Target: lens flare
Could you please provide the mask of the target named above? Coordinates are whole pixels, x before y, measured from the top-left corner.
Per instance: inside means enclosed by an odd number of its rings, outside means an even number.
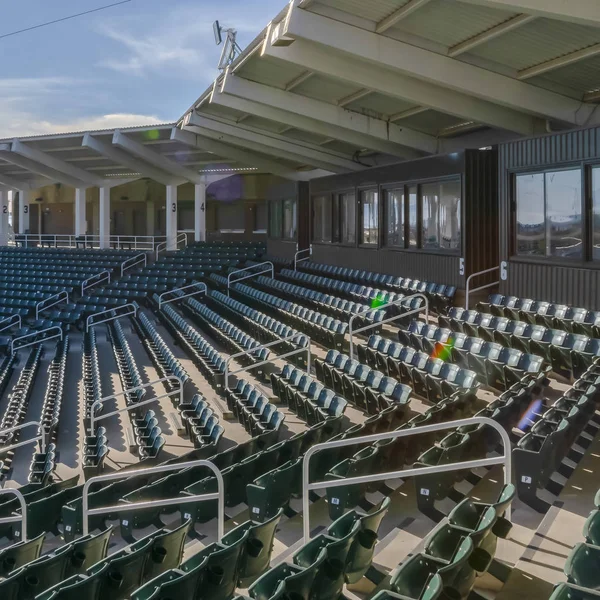
[[[446,345],[440,342],[436,342],[434,349],[432,353],[431,358],[436,358],[440,359],[444,361],[448,361],[451,359],[451,355],[453,346],[453,342],[448,342]]]
[[[540,399],[532,401],[532,402],[522,416],[517,426],[518,430],[524,431],[534,424],[536,420],[535,418],[539,413],[542,406],[542,400]]]
[[[371,308],[374,309],[380,308],[382,306],[386,304],[386,302],[383,296],[384,295],[378,294],[371,302]]]
[[[144,136],[146,140],[151,141],[157,140],[160,138],[160,134],[159,130],[155,129],[153,130],[149,130],[145,132]]]

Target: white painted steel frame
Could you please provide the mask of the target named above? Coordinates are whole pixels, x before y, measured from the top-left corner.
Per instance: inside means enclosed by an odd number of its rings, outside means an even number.
[[[185,504],[204,501],[218,500],[218,528],[217,541],[221,540],[224,534],[225,503],[224,498],[224,481],[220,470],[211,462],[207,460],[201,459],[170,465],[166,465],[98,476],[90,478],[84,485],[82,493],[82,532],[84,536],[89,534],[89,516],[118,512]],[[96,483],[111,481],[142,475],[146,476],[157,473],[166,473],[199,466],[205,466],[213,472],[217,480],[217,493],[204,494],[187,497],[178,496],[169,499],[157,500],[101,507],[90,509],[88,505],[88,494],[90,486]]]
[[[184,248],[187,247],[187,234],[182,232],[176,236],[176,249],[179,249],[179,245],[182,241],[184,244]],[[159,256],[159,252],[167,250],[168,242],[166,239],[165,241],[158,244],[155,251],[157,261]]]
[[[18,314],[14,314],[1,320],[0,321],[0,332],[4,331],[16,325],[20,328],[22,327],[22,317]],[[8,324],[4,325],[2,324],[9,322]],[[16,318],[16,321],[13,320]]]
[[[471,281],[476,277],[486,274],[501,270],[501,265],[494,267],[477,272],[472,274],[467,277],[465,288],[465,309],[469,311],[469,299],[471,293],[497,286],[500,282],[500,278],[496,281],[470,290]]]
[[[112,321],[124,317],[132,316],[137,316],[138,306],[137,304],[129,303],[117,307],[98,312],[88,316],[86,320],[86,332],[88,332],[90,328],[100,324]],[[132,307],[132,311],[110,317],[109,318],[94,322],[91,321],[94,317],[124,309]]]
[[[23,494],[18,489],[10,488],[0,489],[0,496],[11,494],[17,497],[21,506],[21,515],[17,515],[8,517],[0,518],[0,524],[20,522],[22,523],[20,541],[25,542],[27,541],[27,506]]]
[[[353,325],[354,320],[359,317],[364,316],[365,313],[358,313],[353,315],[349,321],[349,351],[350,359],[354,359],[354,351],[353,336],[381,325],[415,314],[419,314],[423,309],[423,306],[385,319],[381,321],[372,323],[358,329],[354,330]],[[387,308],[395,306],[401,306],[408,301],[418,297],[423,298],[425,302],[424,306],[426,322],[429,322],[429,300],[424,294],[418,293],[384,305],[371,310],[384,310]]]
[[[114,416],[123,412],[129,412],[135,410],[140,407],[153,403],[165,398],[169,398],[179,394],[179,405],[183,404],[183,380],[179,377],[172,375],[142,385],[131,388],[110,396],[104,397],[95,401],[92,405],[90,411],[90,435],[94,435],[95,427],[96,422]],[[149,388],[167,381],[177,381],[179,384],[179,389],[133,404],[122,409],[119,409],[109,413],[96,416],[96,408],[101,405],[106,401],[125,396],[131,393]]]
[[[227,293],[229,297],[231,283],[236,283],[271,272],[271,278],[275,280],[274,273],[274,267],[273,263],[269,261],[265,261],[252,266],[241,269],[236,270],[228,274],[227,281]],[[244,276],[234,280],[233,282],[231,280],[232,276],[238,273],[246,272],[263,266],[268,267],[262,271],[261,271]]]
[[[201,293],[207,294],[207,287],[205,283],[201,282],[196,282],[191,284],[178,288],[171,290],[166,291],[160,294],[158,304],[158,309],[161,310],[163,304],[168,304],[180,300],[194,296]],[[204,286],[200,289],[198,289],[194,292],[188,293],[181,296],[167,300],[162,300],[163,296],[181,291],[192,288],[195,288],[199,286]]]
[[[369,483],[391,479],[410,477],[421,475],[449,472],[503,464],[505,472],[505,485],[512,484],[512,463],[511,444],[509,436],[505,429],[495,421],[486,417],[473,417],[465,419],[376,434],[317,444],[308,449],[303,458],[302,484],[303,544],[309,543],[310,537],[309,492],[350,485]],[[309,465],[310,459],[315,453],[326,449],[371,443],[383,440],[400,438],[419,434],[446,430],[476,424],[490,425],[500,434],[504,448],[504,455],[498,457],[466,461],[430,467],[412,468],[390,472],[311,483],[309,479]],[[510,520],[511,510],[510,505],[506,510],[506,517]]]
[[[42,330],[36,331],[11,339],[10,346],[10,353],[14,354],[15,350],[19,350],[23,348],[42,343],[58,338],[62,341],[63,339],[63,331],[61,327],[57,326],[53,326]],[[54,331],[58,330],[58,334],[49,336],[39,340],[20,345],[15,348],[15,342],[37,336],[46,332]]]
[[[63,302],[64,300],[67,304],[69,301],[69,296],[68,291],[64,290],[47,298],[43,300],[36,304],[35,310],[36,320],[40,319],[39,318],[39,313],[44,310],[46,310]],[[54,299],[56,299],[56,301],[52,303],[45,306],[42,306],[44,303]]]
[[[137,265],[143,263],[145,267],[147,264],[147,253],[141,253],[124,261],[121,265],[121,276],[125,275],[124,274],[125,270],[132,268]]]
[[[104,270],[92,276],[85,280],[81,284],[81,296],[84,296],[85,291],[98,284],[106,282],[110,283],[111,279],[111,275],[108,270]]]
[[[232,372],[229,371],[229,363],[235,359],[244,356],[250,356],[260,350],[269,348],[280,343],[293,340],[305,335],[300,333],[294,334],[274,341],[252,349],[229,356],[225,362],[224,385],[226,391],[230,391],[228,384],[230,375],[233,375],[248,371],[263,365],[299,354],[306,351],[307,353],[307,373],[310,374],[312,358],[312,350],[311,348],[312,342],[310,337],[305,336],[308,340],[308,345],[304,347],[300,347],[288,353],[278,355],[272,359],[263,361],[244,367]]]
[[[298,251],[298,245],[297,250],[294,256],[294,271],[297,271],[297,267],[298,263],[302,262],[309,261],[312,256],[313,250],[312,243],[309,247]],[[308,256],[300,256],[307,252],[309,252]]]
[[[39,441],[41,441],[41,451],[44,452],[47,446],[46,432],[41,423],[37,421],[32,421],[6,429],[0,430],[0,437],[4,435],[30,427],[37,427],[41,434],[36,437],[8,446],[0,446],[0,455],[5,452]]]

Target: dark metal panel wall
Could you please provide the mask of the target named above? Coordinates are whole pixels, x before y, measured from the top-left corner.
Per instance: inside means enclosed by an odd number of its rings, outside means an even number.
[[[570,304],[600,310],[600,271],[588,268],[537,263],[511,259],[511,230],[512,172],[521,169],[555,166],[559,167],[578,162],[600,158],[600,127],[586,129],[543,136],[538,138],[511,142],[499,146],[499,174],[498,181],[500,212],[500,259],[509,261],[507,281],[502,282],[501,289],[502,293]]]
[[[313,260],[339,266],[368,270],[405,277],[415,278],[458,286],[462,285],[462,278],[459,274],[459,257],[424,253],[395,251],[383,249],[376,250],[321,244],[313,244]]]
[[[268,238],[267,243],[267,256],[281,258],[292,260],[294,257],[296,250],[296,242]]]

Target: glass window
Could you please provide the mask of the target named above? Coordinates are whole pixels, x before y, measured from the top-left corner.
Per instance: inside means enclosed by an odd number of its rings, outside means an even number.
[[[317,196],[312,198],[313,210],[313,240],[319,242],[331,242],[332,224],[332,209],[330,199],[328,196]]]
[[[386,232],[385,245],[389,246],[404,247],[404,187],[386,191],[386,200],[385,204],[386,220]]]
[[[378,212],[378,192],[374,190],[361,191],[360,197],[362,226],[361,227],[361,235],[360,244],[378,244],[378,227],[379,223]]]
[[[296,240],[297,224],[297,203],[294,199],[283,200],[283,238],[289,240]]]
[[[340,206],[340,242],[346,244],[352,244],[356,243],[356,198],[354,193],[350,192],[351,193],[340,194],[339,198]]]
[[[461,205],[460,201],[461,197],[461,184],[460,180],[453,180],[440,183],[439,210],[439,235],[440,247],[444,249],[459,250],[461,245],[461,216],[460,209]]]
[[[594,167],[592,170],[591,185],[592,207],[592,225],[593,237],[592,241],[593,247],[593,260],[600,260],[600,167]]]
[[[280,238],[282,229],[282,219],[281,202],[277,200],[278,201],[271,201],[269,204],[269,236],[272,238]]]
[[[521,255],[534,256],[550,256],[576,258],[583,258],[583,228],[581,174],[580,168],[543,173],[516,175],[517,233],[517,253]]]
[[[410,186],[408,192],[409,199],[408,208],[409,247],[417,247],[418,241],[418,191],[417,186]]]
[[[332,242],[341,242],[340,225],[340,195],[334,195],[332,205],[332,212],[333,210],[332,219],[333,230],[332,233]]]
[[[422,213],[422,248],[427,249],[435,249],[440,247],[439,236],[439,208],[440,186],[439,182],[430,184],[422,184],[421,189]]]

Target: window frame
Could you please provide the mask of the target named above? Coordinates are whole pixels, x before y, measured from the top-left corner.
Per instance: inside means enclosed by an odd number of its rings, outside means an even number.
[[[379,186],[366,186],[358,188],[355,194],[355,217],[356,233],[355,231],[356,246],[363,248],[379,248],[382,235],[381,229],[382,225],[381,216],[381,198]],[[363,193],[373,192],[375,195],[375,199],[377,206],[377,230],[375,242],[364,242],[364,224]]]
[[[281,240],[291,242],[297,241],[298,237],[298,202],[296,198],[286,198],[281,198]],[[285,213],[286,209],[286,203],[292,203],[293,207],[292,211],[293,223],[293,228],[294,234],[291,238],[286,235]]]
[[[331,214],[330,217],[332,225],[331,236],[333,235],[333,195],[327,192],[327,193],[314,194],[310,196],[310,237],[311,243],[320,244],[331,244],[335,242],[331,241],[317,240],[315,238],[314,222],[315,212],[315,200],[318,198],[322,198],[329,202],[330,210]]]
[[[277,199],[275,200],[269,200],[268,204],[267,227],[267,232],[268,238],[273,239],[280,240],[284,239],[283,236],[283,199]],[[272,232],[272,214],[274,206],[278,206],[279,216],[279,232]]]

